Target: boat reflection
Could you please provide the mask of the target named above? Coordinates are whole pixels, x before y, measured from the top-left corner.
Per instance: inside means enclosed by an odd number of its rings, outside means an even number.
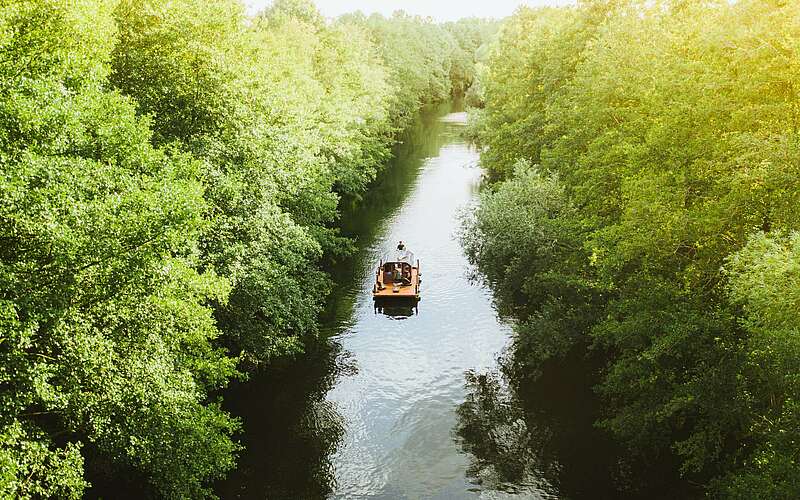
[[[375,314],[382,314],[393,319],[405,319],[419,314],[419,300],[395,300],[374,300],[374,310]]]

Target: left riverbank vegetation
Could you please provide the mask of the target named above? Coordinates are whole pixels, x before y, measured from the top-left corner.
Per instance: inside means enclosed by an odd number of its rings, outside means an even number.
[[[672,468],[700,495],[724,498],[800,498],[800,137],[798,133],[800,62],[800,3],[782,0],[581,1],[577,7],[518,11],[503,27],[480,82],[482,107],[472,110],[470,130],[482,147],[482,162],[493,182],[466,221],[462,238],[472,262],[494,290],[500,311],[519,319],[507,369],[518,390],[541,375],[543,368],[578,358],[589,372],[602,407],[596,423],[627,450],[617,472],[635,492],[631,472]]]
[[[237,421],[221,409],[219,391],[231,378],[302,350],[305,341],[317,335],[316,320],[331,284],[319,263],[339,257],[351,246],[335,229],[339,201],[359,199],[390,155],[394,136],[422,105],[443,100],[470,87],[474,72],[473,54],[492,32],[492,24],[476,20],[442,25],[400,13],[389,19],[356,15],[326,21],[309,1],[281,0],[253,17],[237,1],[160,0],[6,1],[0,9],[0,436],[0,497],[77,498],[86,493],[92,478],[122,477],[161,498],[194,498],[210,495],[209,484],[235,466]]]

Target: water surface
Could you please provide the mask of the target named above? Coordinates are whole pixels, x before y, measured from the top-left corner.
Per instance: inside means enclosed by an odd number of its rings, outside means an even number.
[[[417,165],[415,176],[402,203],[376,221],[375,231],[363,240],[356,282],[343,302],[353,301],[352,316],[333,325],[335,340],[352,359],[358,373],[341,377],[325,398],[343,418],[346,435],[331,458],[335,483],[332,498],[370,497],[375,498],[458,498],[473,487],[464,475],[469,461],[454,440],[453,431],[457,421],[455,409],[465,398],[464,372],[471,369],[482,371],[492,366],[508,339],[510,330],[497,320],[488,291],[468,283],[466,262],[454,234],[459,210],[473,198],[481,178],[476,151],[459,138],[458,132],[465,118],[463,112],[444,115],[426,133],[435,134],[434,146],[405,160]],[[401,238],[421,260],[423,298],[415,314],[405,317],[400,310],[376,314],[370,294],[375,265],[382,254],[391,250]]]
[[[508,390],[497,373],[498,359],[509,342],[512,329],[496,316],[489,291],[470,281],[467,263],[456,237],[459,213],[476,198],[481,179],[477,151],[460,137],[466,114],[453,104],[423,114],[396,148],[395,158],[359,208],[343,215],[343,232],[356,238],[359,252],[336,268],[337,287],[332,296],[324,328],[329,340],[313,348],[301,361],[274,368],[234,388],[226,398],[233,413],[243,418],[245,450],[238,470],[217,490],[225,498],[410,498],[442,499],[519,497],[549,498],[558,492],[550,480],[562,470],[554,461],[541,460],[541,453],[515,452],[515,447],[530,448],[530,436],[524,415],[504,393]],[[370,293],[378,258],[395,247],[402,239],[421,261],[422,300],[417,307],[376,311]]]

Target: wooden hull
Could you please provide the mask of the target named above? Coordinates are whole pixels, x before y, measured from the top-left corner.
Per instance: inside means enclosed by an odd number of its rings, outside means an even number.
[[[412,267],[411,271],[410,284],[401,284],[384,281],[380,268],[376,274],[376,282],[373,287],[373,298],[377,301],[385,302],[406,301],[418,301],[420,298],[420,281],[419,265],[417,262],[417,266]]]

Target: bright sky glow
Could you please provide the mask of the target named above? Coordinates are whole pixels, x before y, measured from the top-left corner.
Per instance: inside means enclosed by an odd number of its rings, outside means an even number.
[[[387,16],[396,10],[402,10],[414,15],[429,16],[439,21],[448,21],[466,17],[502,18],[511,14],[519,5],[538,6],[558,6],[575,4],[575,0],[318,0],[314,2],[322,14],[327,17],[336,17],[343,14],[359,10],[366,14],[377,12]],[[271,4],[273,0],[244,0],[250,13],[254,13]]]

